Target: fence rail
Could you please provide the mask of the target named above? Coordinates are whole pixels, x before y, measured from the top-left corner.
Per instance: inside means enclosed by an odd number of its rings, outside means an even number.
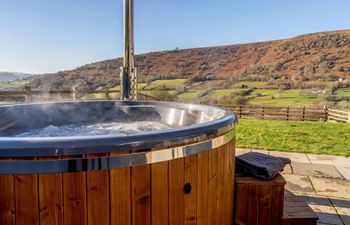
[[[120,90],[112,90],[108,89],[100,90],[80,90],[73,88],[70,90],[50,90],[46,91],[38,90],[32,90],[29,88],[25,88],[25,90],[7,91],[0,91],[0,103],[2,98],[8,99],[15,98],[19,98],[18,102],[31,102],[35,100],[35,98],[39,98],[40,100],[49,99],[55,99],[56,96],[60,99],[67,99],[74,100],[83,99],[87,99],[91,98],[91,95],[99,95],[99,98],[106,99],[115,98],[119,98],[120,94]],[[147,94],[139,93],[140,99],[143,100],[157,100],[157,99]],[[92,99],[96,99],[93,96]]]
[[[328,109],[328,121],[331,122],[337,122],[350,123],[350,112],[343,111],[332,109]]]
[[[328,109],[327,107],[321,108],[305,107],[280,107],[270,106],[248,105],[230,105],[220,104],[218,106],[230,109],[240,118],[251,118],[271,120],[288,120],[311,121],[337,122],[350,123],[350,112],[343,111],[332,109]],[[73,88],[70,90],[52,90],[48,91],[34,90],[27,86],[24,90],[12,91],[0,91],[0,102],[7,98],[20,98],[19,101],[26,102],[31,102],[36,100],[36,98],[41,98],[38,100],[55,99],[55,95],[62,99],[78,100],[80,99],[95,99],[97,94],[101,99],[119,98],[120,92],[119,90],[111,90],[107,88],[103,90],[80,90]],[[145,94],[139,93],[140,99],[143,100],[160,100]],[[92,98],[91,95],[95,95]]]
[[[327,121],[327,108],[320,108],[302,107],[298,108],[294,107],[281,107],[267,106],[245,105],[236,106],[226,105],[219,105],[219,106],[227,108],[231,110],[237,114],[241,118],[249,118],[279,120],[288,120],[311,121]]]

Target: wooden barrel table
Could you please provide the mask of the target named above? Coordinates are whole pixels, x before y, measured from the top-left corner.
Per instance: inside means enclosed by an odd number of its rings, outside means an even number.
[[[110,139],[70,139],[59,142],[48,139],[42,140],[33,140],[22,138],[0,137],[0,225],[7,225],[168,225],[200,224],[213,225],[233,225],[234,181],[235,129],[236,118],[231,114],[226,114],[220,119],[214,120],[221,122],[219,126],[205,128],[198,131],[189,129],[191,135],[186,131],[180,132],[182,138],[176,137],[176,143],[169,130],[163,132],[167,133],[168,141],[164,141],[162,133],[143,135],[143,140],[149,140],[151,145],[142,144],[131,135],[127,141],[119,142],[114,138]],[[157,137],[162,141],[160,146]]]

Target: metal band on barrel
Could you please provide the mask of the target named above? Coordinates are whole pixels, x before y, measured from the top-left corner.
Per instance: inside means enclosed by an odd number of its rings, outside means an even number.
[[[56,160],[0,160],[0,174],[44,174],[55,173],[76,172],[113,169],[118,168],[122,168],[138,166],[168,161],[193,155],[208,151],[225,145],[235,137],[235,131],[234,129],[223,135],[213,139],[185,146],[182,146],[155,151],[139,152],[129,154],[119,155],[88,158],[58,159]]]

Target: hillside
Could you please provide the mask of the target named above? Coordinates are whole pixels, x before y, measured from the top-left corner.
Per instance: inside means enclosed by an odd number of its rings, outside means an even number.
[[[150,53],[139,55],[136,58],[140,81],[145,82],[158,79],[186,78],[193,82],[208,79],[224,79],[232,82],[236,81],[275,81],[287,83],[312,80],[333,81],[341,78],[350,80],[350,30],[308,34],[288,39],[274,41],[226,46],[167,51]],[[114,59],[85,65],[76,69],[38,77],[32,81],[32,87],[40,89],[68,89],[74,86],[78,86],[82,89],[95,89],[105,86],[116,86],[119,81],[119,69],[122,63],[122,59]]]
[[[20,73],[12,72],[0,72],[0,82],[5,82],[12,81],[20,79],[27,78],[35,75],[31,74]]]

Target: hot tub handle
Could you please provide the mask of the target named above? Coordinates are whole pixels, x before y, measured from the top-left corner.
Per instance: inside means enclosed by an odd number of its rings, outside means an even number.
[[[190,183],[186,183],[184,186],[184,194],[187,195],[191,193],[192,187]]]

